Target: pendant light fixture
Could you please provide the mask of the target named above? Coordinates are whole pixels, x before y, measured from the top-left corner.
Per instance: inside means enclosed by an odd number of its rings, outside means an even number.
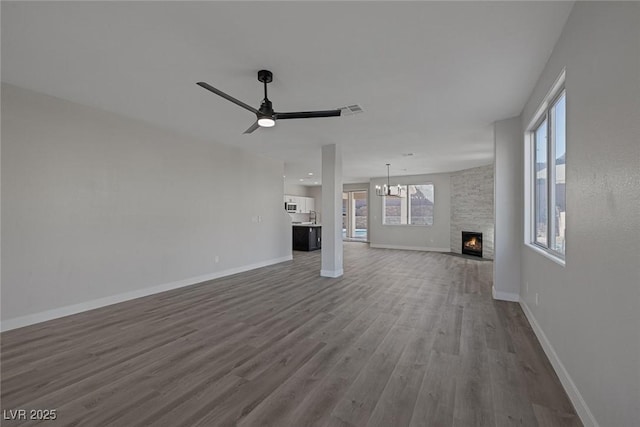
[[[391,164],[387,163],[387,184],[381,186],[376,184],[376,195],[383,197],[402,197],[402,188],[400,185],[390,186],[390,179],[389,170]]]

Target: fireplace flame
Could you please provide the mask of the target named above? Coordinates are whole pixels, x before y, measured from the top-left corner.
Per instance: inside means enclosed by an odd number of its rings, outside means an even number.
[[[477,238],[476,237],[472,237],[472,238],[465,242],[464,245],[467,248],[474,250],[480,250],[481,248],[481,244]]]

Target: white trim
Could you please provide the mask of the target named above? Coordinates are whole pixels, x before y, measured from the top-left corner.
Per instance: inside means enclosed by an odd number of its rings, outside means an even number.
[[[340,277],[344,274],[343,269],[338,269],[340,270],[321,270],[319,274],[323,277],[334,278]]]
[[[520,300],[520,304],[533,330],[536,335],[561,382],[582,422],[585,427],[599,427],[599,425],[563,364],[559,358],[553,347],[535,318],[532,312],[527,305],[524,300]]]
[[[505,301],[515,302],[519,302],[520,298],[519,294],[517,293],[513,293],[501,291],[497,291],[495,287],[496,286],[492,286],[492,293],[493,299]]]
[[[58,318],[130,300],[151,295],[170,290],[196,284],[239,273],[275,264],[287,261],[292,260],[292,254],[288,256],[277,258],[213,273],[172,282],[96,299],[41,312],[5,320],[0,322],[0,330],[5,331],[22,327]]]
[[[533,218],[534,192],[532,182],[534,180],[533,155],[533,133],[530,131],[526,131],[523,138],[524,148],[524,163],[523,167],[524,175],[523,179],[524,207],[524,225],[523,229],[524,233],[523,239],[525,244],[533,240]]]
[[[402,250],[428,251],[439,252],[449,252],[452,250],[449,248],[421,247],[411,246],[394,245],[378,244],[370,243],[370,247],[373,248],[395,249]]]
[[[550,89],[542,100],[540,105],[527,126],[524,135],[524,225],[524,244],[530,248],[560,265],[565,267],[565,254],[560,254],[546,247],[542,247],[534,243],[536,234],[534,223],[535,197],[535,189],[538,173],[533,166],[535,155],[535,133],[543,121],[547,119],[547,165],[549,174],[546,191],[549,200],[554,200],[555,188],[553,184],[555,180],[555,161],[552,155],[555,145],[555,140],[551,137],[552,127],[552,121],[550,117],[551,110],[562,96],[566,94],[565,82],[566,78],[566,71],[564,67]],[[547,219],[551,218],[551,204],[547,206]],[[549,227],[549,233],[553,233],[553,224],[547,220]]]
[[[549,90],[542,100],[538,108],[526,128],[528,132],[532,131],[534,127],[537,127],[538,121],[540,121],[542,115],[545,114],[547,109],[553,102],[558,94],[564,89],[564,85],[566,80],[566,70],[564,67],[561,72],[554,82]]]

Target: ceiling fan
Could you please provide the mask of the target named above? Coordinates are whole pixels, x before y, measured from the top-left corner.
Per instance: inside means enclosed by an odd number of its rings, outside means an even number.
[[[294,112],[274,112],[271,101],[267,98],[267,84],[273,81],[273,73],[267,70],[260,70],[258,73],[258,80],[264,84],[264,98],[259,109],[256,109],[241,101],[204,82],[197,82],[198,85],[222,97],[255,114],[257,118],[256,122],[247,129],[244,134],[251,133],[260,127],[273,127],[276,120],[310,118],[335,117],[341,115],[341,109],[318,111]]]

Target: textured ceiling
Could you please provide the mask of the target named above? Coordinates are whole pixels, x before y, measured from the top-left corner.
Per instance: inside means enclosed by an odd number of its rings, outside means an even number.
[[[167,127],[178,131],[285,161],[287,181],[310,184],[319,179],[321,145],[335,143],[342,146],[345,182],[355,182],[386,174],[385,162],[392,163],[392,176],[450,171],[487,164],[493,160],[492,122],[519,114],[560,33],[573,3],[567,2],[132,2],[2,2],[2,81]],[[365,113],[337,118],[279,121],[275,128],[258,130],[249,136],[241,134],[256,119],[250,113],[194,84],[202,80],[257,108],[263,95],[255,72],[265,67],[275,74],[268,93],[277,111],[330,109],[358,103]]]

